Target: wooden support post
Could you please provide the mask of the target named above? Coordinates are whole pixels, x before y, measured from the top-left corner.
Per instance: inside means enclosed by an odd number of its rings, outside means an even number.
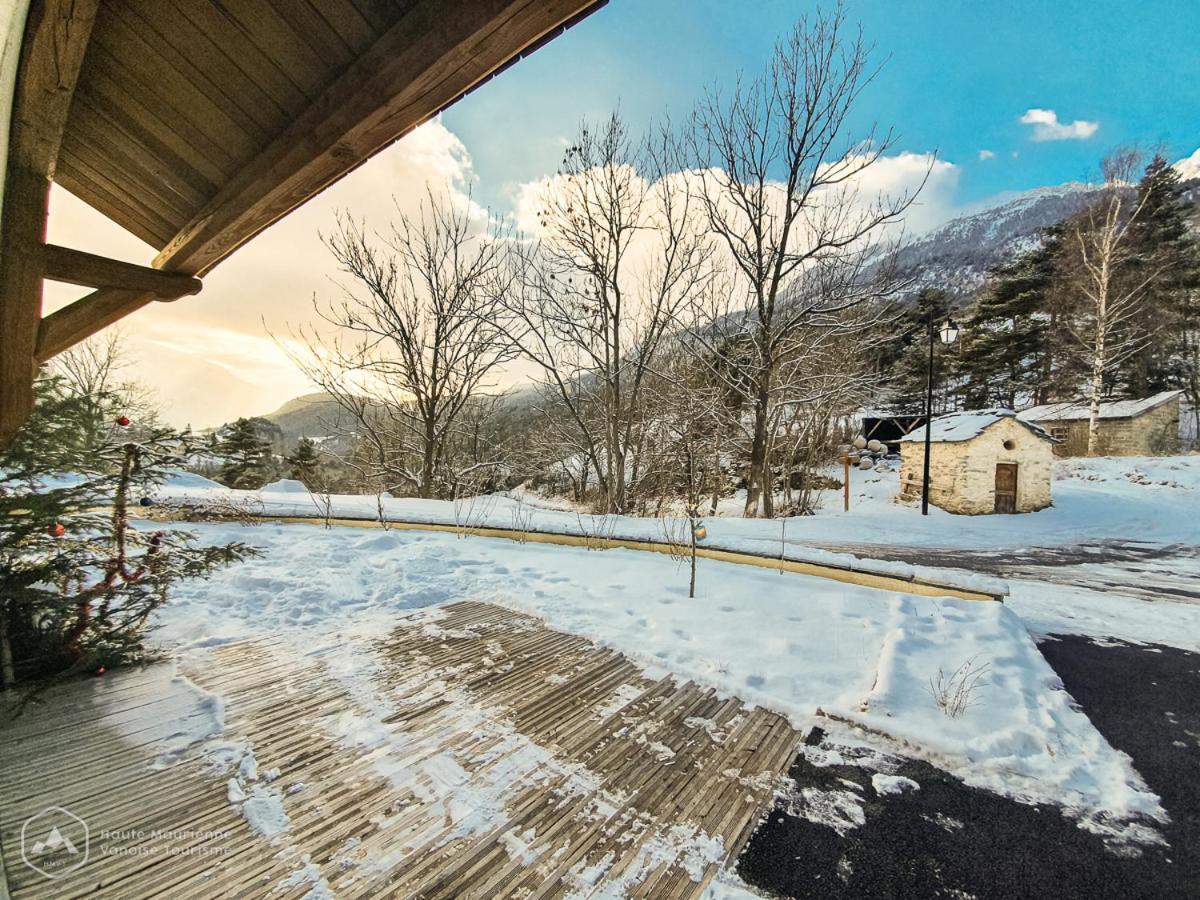
[[[850,508],[850,464],[849,453],[842,455],[842,461],[844,469],[844,512],[849,512]]]
[[[202,288],[201,279],[181,273],[169,272],[116,260],[70,248],[47,244],[44,248],[44,275],[46,279],[95,288],[118,288],[143,291],[155,294],[161,300],[172,300],[182,296],[198,294]]]
[[[13,105],[0,235],[0,446],[6,446],[33,410],[34,359],[42,304],[43,252],[49,191],[74,90],[95,18],[98,0],[33,0],[26,21]]]

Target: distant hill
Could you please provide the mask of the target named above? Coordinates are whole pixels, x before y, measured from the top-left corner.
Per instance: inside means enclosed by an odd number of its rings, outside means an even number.
[[[329,394],[318,392],[293,398],[272,412],[258,416],[276,425],[282,434],[283,442],[289,451],[303,436],[321,442],[332,439],[336,444],[345,439],[340,436],[353,429],[353,417],[349,416]]]
[[[271,442],[274,452],[281,454],[289,453],[302,437],[307,437],[337,452],[348,449],[348,440],[346,435],[356,430],[354,418],[346,413],[329,394],[318,392],[296,397],[286,402],[273,412],[249,417],[257,423],[260,437]],[[526,410],[535,403],[539,395],[538,388],[530,383],[517,386],[506,392],[504,399],[505,406],[514,411]],[[212,430],[219,433],[230,427],[228,423]]]

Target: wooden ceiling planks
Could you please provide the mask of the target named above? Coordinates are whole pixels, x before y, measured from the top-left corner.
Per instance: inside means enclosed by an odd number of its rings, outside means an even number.
[[[207,64],[213,71],[235,67],[271,99],[272,103],[288,117],[296,114],[308,104],[309,99],[276,60],[264,54],[241,27],[214,4],[192,0],[164,0],[155,7],[162,9],[172,20],[188,22],[199,32],[209,36],[220,53],[207,55]]]
[[[77,157],[62,157],[58,160],[55,180],[85,202],[97,209],[120,208],[124,214],[120,222],[123,227],[152,247],[161,247],[173,232],[173,225],[161,217],[157,211],[150,210],[121,188],[111,184],[101,172],[97,172],[86,160]]]
[[[335,31],[354,56],[366,51],[378,36],[386,27],[386,20],[377,26],[372,26],[360,10],[349,0],[302,0],[304,6],[323,19],[331,29]],[[292,0],[283,0],[290,8]],[[278,6],[282,0],[275,0]]]
[[[132,4],[125,6],[129,16],[139,22],[146,35],[152,35],[164,52],[185,63],[193,77],[208,80],[225,103],[232,103],[253,120],[263,132],[273,134],[305,103],[304,96],[293,90],[285,103],[277,102],[269,89],[260,83],[257,74],[251,74],[247,58],[239,60],[210,33],[201,28],[180,10],[165,0],[152,4]],[[184,4],[188,11],[198,10],[200,4]],[[259,59],[255,53],[250,58]]]
[[[483,0],[450,9],[435,0],[424,0],[403,17],[247,166],[240,170],[157,257],[155,265],[201,275],[232,250],[444,107],[579,9],[581,0]]]
[[[107,54],[99,53],[89,59],[88,80],[78,88],[77,101],[87,103],[152,148],[154,141],[171,148],[187,166],[210,180],[214,186],[221,184],[236,167],[233,160],[213,137],[183,118],[172,118],[151,90],[137,82],[121,84],[116,65],[109,71]]]
[[[155,268],[200,276],[249,239],[500,70],[606,1],[602,0],[482,0],[454,5],[435,0],[125,0],[100,6],[78,80],[78,89],[60,141],[58,180],[80,198],[157,249]],[[5,387],[22,364],[39,363],[157,297],[128,285],[105,287],[66,308],[40,319],[40,275],[34,304],[14,314],[28,332],[31,308],[36,335],[31,360],[26,339],[11,365],[13,341],[3,341]],[[0,402],[0,446],[11,438],[17,405]],[[71,8],[71,0],[34,0],[34,10]],[[0,296],[6,315],[18,308],[6,288]]]

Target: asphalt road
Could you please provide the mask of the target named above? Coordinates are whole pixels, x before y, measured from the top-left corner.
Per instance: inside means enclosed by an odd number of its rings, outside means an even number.
[[[758,829],[739,860],[738,873],[747,882],[772,896],[871,898],[975,897],[982,898],[1200,898],[1200,656],[1171,648],[1100,644],[1075,636],[1045,641],[1041,649],[1068,689],[1110,743],[1130,754],[1137,769],[1161,799],[1173,822],[1161,830],[1170,846],[1144,849],[1138,857],[1113,851],[1097,836],[1083,830],[1053,807],[1026,806],[967,786],[924,762],[905,760],[897,773],[918,782],[920,789],[879,797],[871,787],[871,772],[855,765],[818,768],[799,756],[790,773],[798,785],[845,792],[850,781],[858,784],[866,823],[840,836],[834,829],[790,813],[782,801]]]
[[[1200,586],[1194,576],[1180,572],[1178,560],[1200,558],[1200,546],[1123,540],[1083,542],[1072,544],[995,549],[931,547],[902,545],[835,542],[794,542],[806,546],[852,553],[866,557],[937,567],[960,568],[1000,577],[1029,578],[1093,590],[1118,593],[1124,596],[1151,601],[1167,599],[1182,602],[1200,602]]]

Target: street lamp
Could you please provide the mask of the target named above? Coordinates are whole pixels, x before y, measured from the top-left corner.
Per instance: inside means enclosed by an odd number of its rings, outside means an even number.
[[[924,448],[922,496],[921,515],[928,515],[930,480],[933,388],[934,372],[934,347],[935,341],[934,318],[931,310],[928,322],[929,336],[928,365],[926,403],[925,407],[926,429]],[[953,344],[958,338],[959,328],[952,318],[948,317],[937,332],[941,342],[946,345]]]

